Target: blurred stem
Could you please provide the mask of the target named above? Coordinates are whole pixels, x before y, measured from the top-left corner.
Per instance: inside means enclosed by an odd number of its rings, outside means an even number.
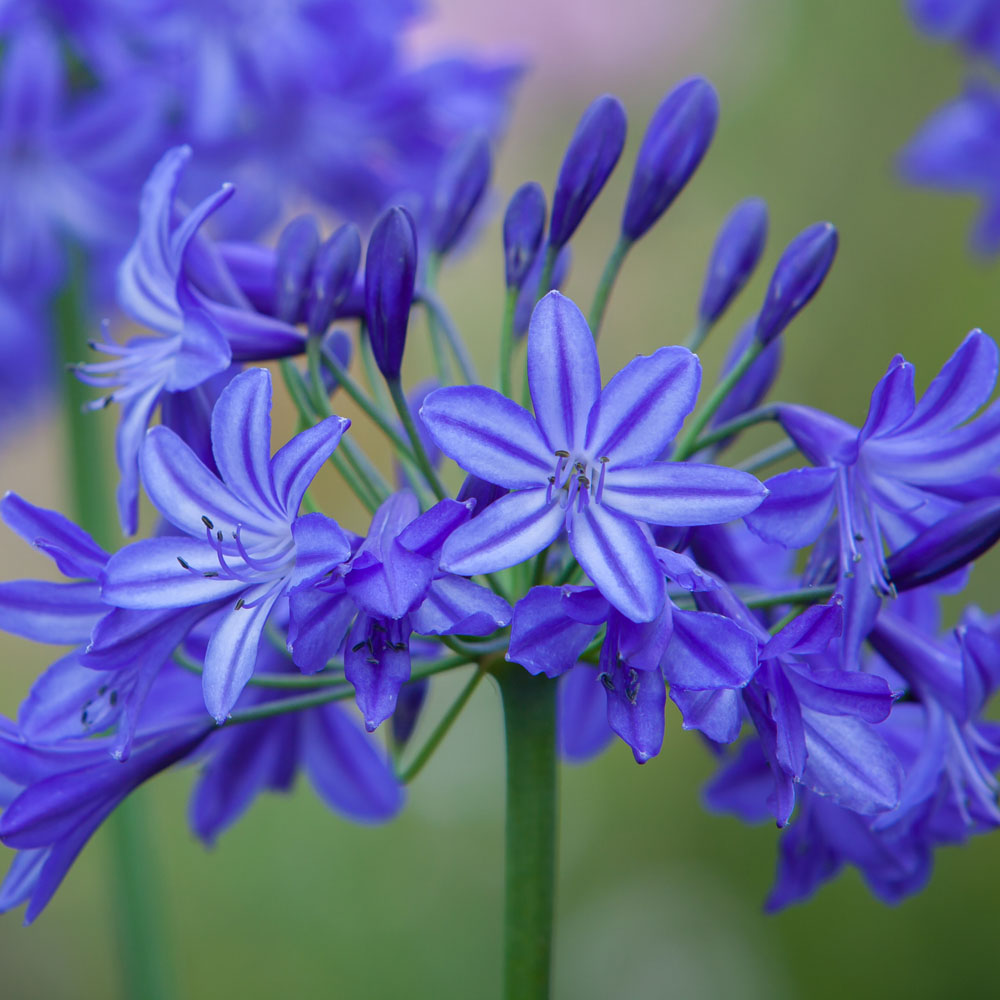
[[[734,466],[734,468],[744,471],[754,473],[795,453],[798,449],[794,442],[790,440],[784,440],[767,447]]]
[[[700,319],[686,339],[683,345],[691,351],[696,352],[703,343],[711,329],[710,325]]]
[[[714,428],[696,441],[692,446],[692,453],[696,453],[711,445],[724,440],[752,426],[764,422],[778,419],[777,404],[769,405],[750,410]]]
[[[507,288],[504,312],[501,330],[499,384],[501,394],[509,398],[512,396],[511,375],[511,366],[513,351],[513,327],[518,295],[518,288]]]
[[[439,325],[455,358],[463,379],[468,384],[477,384],[478,380],[475,370],[464,343],[450,315],[441,300],[428,287],[417,292],[417,297],[427,311],[429,322]]]
[[[607,260],[596,290],[589,316],[589,324],[594,340],[598,338],[603,321],[609,297],[626,256],[633,243],[621,233]]]
[[[484,670],[478,665],[469,680],[445,713],[424,745],[405,769],[399,774],[399,780],[405,785],[414,780],[432,756],[485,675]]]
[[[736,384],[743,376],[764,349],[764,345],[755,337],[733,367],[719,382],[703,407],[694,417],[681,438],[673,457],[674,461],[682,461],[690,457],[696,449],[696,444],[703,431]]]
[[[543,265],[535,298],[536,302],[546,295],[550,289],[556,261],[560,248],[555,248],[551,244],[547,244],[544,251],[545,255]]]
[[[426,312],[432,350],[438,381],[441,386],[451,385],[451,371],[443,332],[432,310],[427,307]],[[430,290],[435,289],[440,265],[440,256],[432,253],[427,260],[424,277],[425,287]]]
[[[408,403],[403,392],[399,377],[387,381],[390,394],[411,444],[418,465],[422,474],[439,499],[444,499],[446,495],[445,491],[438,477],[431,464],[418,432]]]
[[[72,245],[68,250],[68,279],[55,301],[55,321],[61,365],[61,396],[66,436],[66,468],[71,489],[70,506],[74,519],[104,547],[113,547],[117,532],[113,494],[100,462],[106,451],[99,420],[81,411],[90,394],[67,367],[85,356],[87,345],[86,261],[82,250]],[[131,798],[117,808],[106,822],[113,851],[111,881],[123,969],[124,995],[131,1000],[164,1000],[173,994],[170,963],[166,958],[160,887],[147,834],[142,801]]]
[[[554,910],[557,802],[555,732],[556,682],[549,678],[529,675],[520,665],[512,664],[497,674],[503,703],[507,764],[504,947],[504,1000],[546,1000],[549,996],[552,934]]]

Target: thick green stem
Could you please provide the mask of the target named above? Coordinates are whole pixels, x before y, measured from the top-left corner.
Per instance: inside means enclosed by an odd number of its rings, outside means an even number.
[[[597,287],[589,316],[589,324],[593,337],[597,339],[600,331],[610,294],[632,242],[623,235],[620,235],[608,258]]]
[[[752,426],[778,419],[777,404],[769,404],[746,412],[712,429],[699,438],[692,446],[692,453],[696,453],[707,447],[727,439]]]
[[[783,440],[765,448],[737,464],[733,467],[741,470],[754,473],[795,453],[798,449],[794,442],[790,440]]]
[[[130,800],[119,806],[107,823],[113,856],[111,883],[118,925],[119,951],[123,958],[124,995],[131,1000],[164,1000],[172,994],[170,964],[166,957],[160,886],[145,827],[142,801]],[[60,358],[63,364],[62,401],[66,438],[66,466],[71,492],[70,505],[74,518],[104,546],[112,548],[118,535],[112,489],[100,459],[108,452],[97,415],[80,412],[90,393],[66,366],[81,361],[87,349],[87,304],[85,298],[85,261],[81,251],[70,248],[70,275],[54,306]]]
[[[551,950],[554,907],[557,803],[555,729],[556,682],[543,676],[532,676],[513,663],[498,676],[503,703],[507,762],[504,947],[504,1000],[548,1000],[551,972]]]

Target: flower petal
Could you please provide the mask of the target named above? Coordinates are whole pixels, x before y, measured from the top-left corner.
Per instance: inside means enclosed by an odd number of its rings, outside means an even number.
[[[291,525],[292,536],[296,550],[295,567],[288,583],[289,589],[308,583],[317,581],[349,558],[351,553],[351,545],[345,533],[335,521],[317,512],[298,517]]]
[[[478,386],[444,388],[428,394],[420,410],[420,416],[437,446],[467,471],[488,482],[514,489],[535,486],[546,482],[555,469],[556,460],[553,449],[547,445],[534,418],[524,409],[493,390]]]
[[[289,517],[297,514],[304,494],[318,471],[337,447],[344,433],[350,425],[350,419],[332,416],[299,433],[277,451],[270,462],[270,475],[273,481],[275,497],[282,511]]]
[[[838,597],[828,604],[809,607],[786,625],[765,644],[760,653],[760,659],[774,658],[791,652],[801,655],[823,653],[832,640],[840,636],[843,630],[843,601]]]
[[[544,296],[533,311],[528,331],[527,364],[528,378],[535,415],[550,451],[567,450],[575,455],[583,446],[590,413],[601,393],[600,369],[593,336],[581,311],[572,301],[555,290]]]
[[[792,470],[771,478],[766,483],[769,494],[760,506],[745,518],[747,526],[763,541],[776,542],[788,548],[801,548],[814,543],[830,520],[836,501],[837,470],[829,467]]]
[[[597,503],[589,503],[581,511],[572,513],[567,524],[570,546],[580,565],[600,591],[621,613],[634,622],[652,621],[660,612],[665,598],[664,578],[649,541],[635,521],[612,512]]]
[[[280,593],[280,589],[276,588],[258,597],[252,590],[247,595],[256,602],[251,606],[229,609],[214,628],[206,650],[202,682],[206,708],[219,725],[225,721],[254,670],[263,629],[272,608]]]
[[[755,637],[724,616],[704,612],[675,610],[673,635],[663,660],[663,671],[668,683],[690,690],[705,690],[723,688],[742,688],[751,678],[757,670],[757,645]]]
[[[510,623],[512,612],[508,603],[489,589],[453,574],[445,574],[433,582],[424,601],[409,616],[414,631],[424,635],[456,634],[461,635],[489,635]]]
[[[666,689],[662,676],[658,671],[638,671],[618,662],[610,674],[604,674],[607,699],[607,721],[614,732],[632,748],[636,762],[641,764],[658,754],[662,744],[665,727],[664,711],[666,700]]]
[[[101,599],[99,586],[94,582],[60,583],[45,581],[22,580],[0,583],[0,629],[42,643],[74,645],[85,643],[97,621],[111,609]]]
[[[609,468],[602,503],[623,515],[650,523],[678,526],[714,524],[732,520],[756,509],[767,495],[767,489],[751,474],[727,467],[685,462],[658,462],[641,467]]]
[[[339,705],[331,704],[303,714],[303,760],[311,782],[317,793],[331,808],[357,822],[374,823],[387,821],[400,810],[404,797],[403,792],[375,738],[364,735]]]
[[[478,517],[463,525],[450,535],[442,550],[441,569],[463,575],[491,572],[521,563],[542,550],[559,535],[566,517],[557,497],[547,501],[547,489],[537,488],[520,490],[507,495],[494,502]]]
[[[563,757],[574,763],[581,763],[600,753],[607,745],[614,734],[608,724],[605,689],[600,681],[598,671],[588,664],[580,663],[564,674],[559,684],[557,695],[557,730],[560,750]]]
[[[522,665],[530,673],[555,677],[572,669],[592,638],[597,634],[598,625],[577,622],[566,614],[563,588],[551,587],[533,587],[515,606],[511,624],[511,635],[506,660]]]
[[[676,435],[685,418],[693,409],[701,381],[701,369],[699,359],[684,347],[663,347],[650,356],[637,356],[609,381],[590,415],[587,427],[586,442],[588,453],[596,458],[609,456],[616,467],[623,465],[644,465],[659,458]]]

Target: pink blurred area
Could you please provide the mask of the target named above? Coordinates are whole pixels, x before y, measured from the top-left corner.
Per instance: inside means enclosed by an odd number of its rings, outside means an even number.
[[[669,75],[671,62],[687,62],[686,57],[693,51],[726,50],[735,27],[733,14],[746,5],[744,0],[578,0],[507,0],[503,3],[463,0],[433,0],[430,11],[413,33],[414,51],[423,54],[469,47],[499,55],[519,57],[532,68],[532,84],[575,90],[588,81],[625,87],[647,77],[656,66]]]

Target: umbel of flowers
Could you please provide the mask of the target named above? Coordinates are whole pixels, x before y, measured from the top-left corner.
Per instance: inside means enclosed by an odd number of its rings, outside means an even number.
[[[686,344],[655,343],[605,378],[594,347],[616,276],[628,254],[685,187],[711,143],[719,110],[712,86],[696,77],[673,89],[654,113],[638,153],[618,235],[587,316],[553,286],[565,277],[568,244],[620,158],[627,124],[621,103],[606,95],[587,109],[571,139],[550,200],[534,182],[512,195],[503,223],[506,295],[482,322],[500,324],[496,369],[485,385],[435,288],[435,277],[473,217],[490,173],[489,145],[480,140],[455,147],[422,225],[401,205],[380,214],[365,249],[351,225],[324,236],[312,219],[293,219],[274,246],[213,240],[205,224],[235,190],[225,185],[185,212],[175,194],[192,151],[172,148],[153,170],[143,192],[138,233],[116,276],[120,306],[147,329],[133,340],[94,343],[107,359],[82,363],[77,374],[118,411],[119,517],[126,534],[135,534],[140,490],[160,515],[155,534],[109,553],[66,518],[10,493],[0,505],[7,526],[52,558],[66,582],[16,581],[0,586],[0,626],[38,641],[74,646],[37,680],[16,719],[0,726],[0,839],[17,852],[0,892],[0,907],[39,915],[92,832],[136,786],[171,766],[200,762],[190,819],[197,835],[211,842],[265,789],[288,789],[300,768],[329,807],[362,823],[388,820],[477,685],[492,676],[503,693],[508,749],[507,996],[546,996],[552,919],[556,732],[563,756],[580,761],[619,737],[641,764],[661,751],[668,695],[686,728],[698,731],[720,760],[705,799],[752,822],[769,819],[782,830],[772,908],[805,898],[847,862],[887,901],[919,889],[929,876],[934,849],[995,827],[1000,729],[981,714],[1000,677],[1000,622],[970,607],[952,632],[939,632],[938,596],[962,585],[968,565],[1000,537],[1000,404],[987,405],[997,376],[998,347],[978,330],[963,339],[918,401],[911,364],[895,356],[855,423],[794,403],[765,403],[789,326],[820,288],[838,249],[834,226],[814,223],[786,244],[716,383],[703,392],[697,348],[741,292],[764,252],[768,213],[759,199],[742,200],[721,227]],[[357,537],[315,506],[308,489],[316,476],[339,476],[371,514],[367,534]],[[439,384],[408,396],[402,373],[413,311],[426,312]],[[345,393],[383,435],[396,461],[398,482],[388,482],[332,405]],[[419,718],[431,676],[463,669],[469,678],[457,700],[433,726]],[[302,429],[271,454],[272,371],[279,372]],[[770,424],[775,444],[735,464],[727,456],[745,428]]]

